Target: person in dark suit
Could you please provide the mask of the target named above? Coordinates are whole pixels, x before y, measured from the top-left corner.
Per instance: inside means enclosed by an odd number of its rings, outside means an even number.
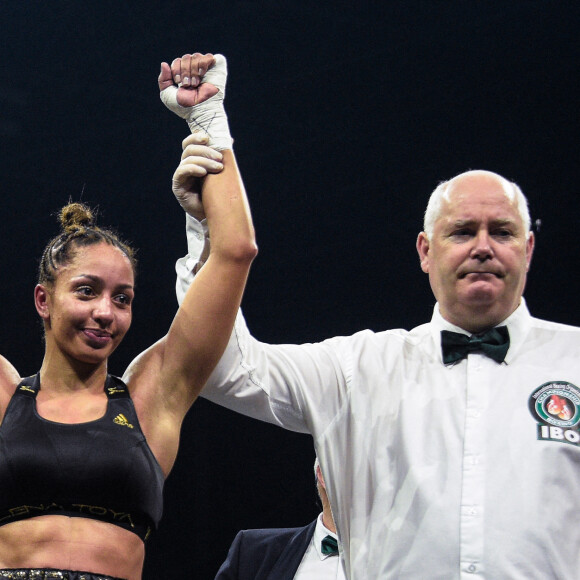
[[[245,530],[238,532],[230,548],[226,559],[216,575],[215,580],[300,580],[314,579],[318,580],[329,579],[336,580],[344,578],[338,555],[336,530],[327,495],[323,476],[317,459],[314,466],[317,490],[322,504],[323,511],[314,521],[304,527],[290,528],[276,528]]]

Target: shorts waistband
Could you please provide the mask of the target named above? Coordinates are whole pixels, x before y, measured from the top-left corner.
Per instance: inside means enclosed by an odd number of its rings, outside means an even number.
[[[35,569],[0,569],[0,580],[8,579],[9,580],[123,580],[123,579],[100,574],[78,571],[51,569]]]

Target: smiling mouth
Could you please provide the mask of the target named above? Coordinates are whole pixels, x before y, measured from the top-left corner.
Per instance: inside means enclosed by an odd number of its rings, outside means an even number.
[[[101,346],[107,344],[112,338],[112,334],[106,331],[98,329],[90,329],[88,328],[83,330],[83,332],[90,342],[96,345]]]

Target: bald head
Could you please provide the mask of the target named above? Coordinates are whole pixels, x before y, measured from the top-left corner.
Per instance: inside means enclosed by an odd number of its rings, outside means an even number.
[[[487,178],[501,183],[502,189],[507,198],[515,205],[521,217],[527,234],[531,227],[531,220],[527,200],[523,193],[517,184],[509,181],[499,174],[490,171],[480,170],[472,170],[460,174],[449,180],[441,183],[437,187],[431,194],[424,216],[424,231],[429,238],[432,238],[435,221],[440,217],[444,202],[449,202],[449,196],[454,186],[463,181],[469,181],[470,179]]]

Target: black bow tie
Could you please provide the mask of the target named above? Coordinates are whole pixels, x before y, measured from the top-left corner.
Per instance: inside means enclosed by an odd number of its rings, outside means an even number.
[[[338,554],[338,547],[337,540],[328,534],[321,542],[321,548],[322,554],[327,555],[333,555]]]
[[[507,353],[510,342],[508,328],[505,326],[495,328],[483,333],[470,336],[464,334],[443,330],[441,333],[441,340],[443,360],[445,365],[456,363],[466,357],[470,352],[482,352],[489,357],[499,363],[503,362]]]

